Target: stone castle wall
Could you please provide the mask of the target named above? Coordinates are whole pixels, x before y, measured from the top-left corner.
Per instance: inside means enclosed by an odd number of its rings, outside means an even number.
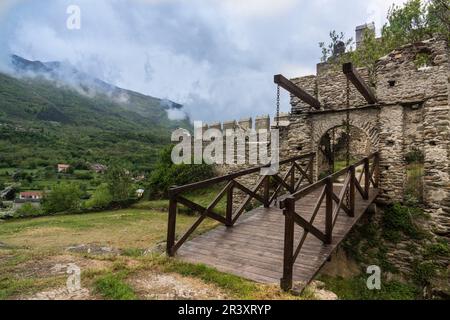
[[[362,96],[351,85],[350,104],[350,124],[360,129],[370,138],[373,151],[378,149],[381,154],[381,202],[404,201],[407,172],[406,155],[412,151],[422,153],[425,158],[423,184],[424,201],[426,206],[432,210],[434,227],[437,233],[450,236],[449,149],[450,119],[449,96],[449,58],[448,45],[445,40],[430,40],[404,46],[392,52],[378,61],[375,70],[375,74],[370,75],[366,69],[358,69],[358,71],[375,92],[380,102],[378,106],[367,106]],[[318,64],[317,75],[298,78],[291,80],[317,98],[324,106],[322,111],[314,111],[295,97],[291,97],[292,111],[287,143],[282,149],[284,155],[294,154],[293,149],[300,148],[308,152],[317,151],[322,135],[332,128],[341,125],[346,117],[346,96],[347,80],[340,69],[326,64]],[[428,55],[428,66],[417,65],[416,58],[420,55]]]
[[[404,201],[407,176],[406,154],[417,151],[425,156],[423,184],[424,201],[433,216],[433,228],[438,234],[450,237],[450,156],[449,59],[448,43],[444,40],[431,39],[431,40],[405,46],[394,51],[377,62],[374,75],[364,68],[358,71],[375,92],[380,102],[376,105],[368,105],[353,85],[350,85],[350,124],[365,134],[370,142],[370,151],[380,151],[381,157],[380,202]],[[345,122],[347,111],[347,80],[341,69],[327,64],[318,64],[316,75],[291,79],[294,83],[318,99],[322,105],[322,110],[314,110],[294,96],[291,97],[291,114],[283,114],[280,131],[280,160],[313,152],[317,152],[322,138],[330,129],[341,126]],[[236,122],[234,121],[210,125],[224,130],[238,126],[252,128],[251,118]],[[275,123],[266,116],[255,119],[255,128],[269,128]],[[233,172],[249,166],[225,166],[219,167],[221,173]],[[428,66],[419,66],[415,59],[420,55],[428,55]],[[316,156],[315,173],[317,178],[319,162]]]

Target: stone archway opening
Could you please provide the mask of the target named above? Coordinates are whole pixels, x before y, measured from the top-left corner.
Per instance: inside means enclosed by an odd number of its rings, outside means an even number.
[[[354,162],[367,156],[372,152],[372,143],[370,137],[362,130],[352,125],[348,127],[345,125],[341,125],[329,129],[321,138],[318,147],[318,171],[319,179],[323,178],[346,167],[350,163]]]

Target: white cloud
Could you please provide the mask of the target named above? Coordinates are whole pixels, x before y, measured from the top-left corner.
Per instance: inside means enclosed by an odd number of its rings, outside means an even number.
[[[386,22],[387,14],[389,9],[394,5],[401,5],[407,1],[404,0],[372,0],[368,2],[367,13],[368,18],[367,19],[368,22],[375,22],[378,33]]]
[[[70,31],[65,28],[66,7],[73,2],[69,0],[1,0],[1,9],[5,12],[7,3],[13,10],[4,15],[0,22],[0,52],[6,48],[26,58],[38,60],[60,60],[69,62],[84,71],[116,85],[183,104],[193,120],[214,121],[275,113],[275,88],[272,75],[282,73],[289,77],[312,74],[320,57],[318,42],[328,40],[329,29],[344,30],[349,37],[353,36],[355,26],[375,19],[379,28],[392,1],[372,0],[364,1],[320,0],[316,1],[296,0],[194,0],[76,0],[77,5],[81,6],[82,20],[81,31]],[[283,95],[282,111],[288,111],[290,106],[287,95]]]
[[[216,0],[216,4],[221,5],[229,14],[237,16],[252,17],[261,17],[279,15],[285,13],[297,5],[299,1],[293,0],[275,0],[277,1],[269,0]]]

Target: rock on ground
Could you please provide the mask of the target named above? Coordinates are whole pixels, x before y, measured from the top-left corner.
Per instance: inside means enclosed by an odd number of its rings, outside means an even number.
[[[334,293],[330,291],[324,289],[325,285],[323,282],[317,281],[313,281],[308,287],[308,289],[314,296],[317,300],[338,300],[338,296]]]
[[[174,274],[157,274],[149,272],[143,272],[133,277],[129,282],[133,287],[141,298],[152,300],[222,300],[227,298],[225,294],[219,289],[212,285],[207,284],[197,279],[189,278]]]
[[[88,289],[81,289],[77,291],[73,292],[69,292],[66,288],[59,288],[61,289],[56,289],[39,293],[30,298],[25,300],[92,300],[93,298],[90,293]]]
[[[120,254],[120,250],[110,247],[106,247],[93,244],[79,244],[81,245],[72,246],[65,249],[69,252],[97,255],[118,255]]]

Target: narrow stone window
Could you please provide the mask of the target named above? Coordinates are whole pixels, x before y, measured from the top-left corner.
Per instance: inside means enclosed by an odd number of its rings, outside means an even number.
[[[407,178],[405,192],[405,200],[412,202],[419,203],[423,203],[423,187],[424,165],[424,155],[422,151],[416,149],[412,149],[411,151],[406,154],[405,158],[407,169]]]

